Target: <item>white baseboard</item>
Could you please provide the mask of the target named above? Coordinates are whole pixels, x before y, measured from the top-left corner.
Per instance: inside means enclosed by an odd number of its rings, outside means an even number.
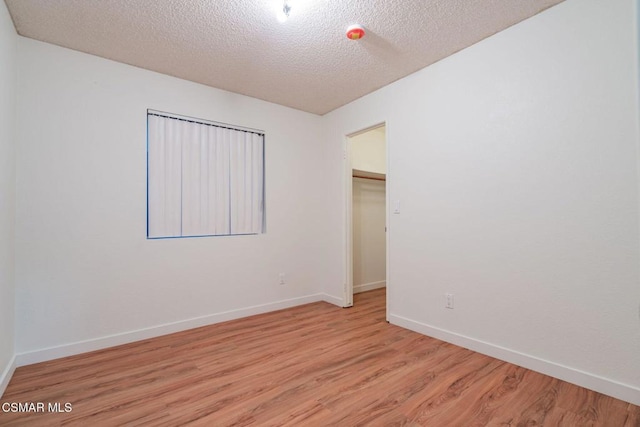
[[[11,359],[9,363],[5,368],[0,377],[0,398],[2,397],[9,383],[16,368],[16,356],[14,355]]]
[[[328,303],[335,305],[339,307],[344,307],[344,302],[343,298],[336,297],[328,294],[322,294],[322,300]]]
[[[330,296],[323,294],[314,294],[312,295],[238,309],[160,325],[128,332],[77,342],[16,354],[15,359],[15,366],[23,366],[88,352],[151,338],[199,327],[250,316],[320,301],[327,301]]]
[[[358,285],[354,285],[353,292],[354,294],[368,291],[386,287],[386,281],[377,281],[379,282],[374,282],[363,284]]]
[[[401,316],[391,314],[389,319],[392,324],[478,352],[534,371],[560,379],[568,382],[640,406],[640,389],[633,386],[615,381],[569,367],[535,357],[493,344],[471,338],[412,320]]]

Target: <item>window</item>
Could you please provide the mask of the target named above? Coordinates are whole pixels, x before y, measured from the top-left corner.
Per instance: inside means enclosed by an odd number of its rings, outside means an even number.
[[[254,130],[235,128],[221,124],[148,110],[147,117],[147,238],[164,238],[253,234],[263,233],[264,228],[264,133]]]

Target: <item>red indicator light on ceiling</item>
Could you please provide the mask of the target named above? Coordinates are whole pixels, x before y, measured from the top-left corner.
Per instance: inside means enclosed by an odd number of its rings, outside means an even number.
[[[364,37],[365,33],[364,28],[361,26],[357,24],[353,25],[352,25],[347,28],[346,36],[351,40],[358,40]]]

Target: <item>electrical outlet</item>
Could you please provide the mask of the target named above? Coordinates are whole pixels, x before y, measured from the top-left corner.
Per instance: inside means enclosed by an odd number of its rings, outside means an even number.
[[[279,284],[281,285],[285,285],[286,281],[285,283],[285,273],[279,273]]]
[[[454,295],[450,293],[446,293],[445,296],[445,308],[452,309],[454,308]]]

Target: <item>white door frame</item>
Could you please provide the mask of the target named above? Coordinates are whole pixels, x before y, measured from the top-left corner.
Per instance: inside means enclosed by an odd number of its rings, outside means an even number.
[[[389,321],[389,306],[390,294],[389,289],[390,283],[389,276],[389,237],[390,233],[389,224],[389,156],[388,123],[384,121],[346,135],[344,138],[344,161],[345,186],[344,190],[345,198],[345,252],[346,257],[345,264],[344,296],[343,294],[344,307],[349,307],[353,306],[353,291],[354,287],[353,280],[353,199],[352,188],[353,184],[352,169],[352,150],[350,138],[374,129],[385,126],[385,160],[387,168],[385,186],[385,225],[386,231],[385,238],[386,260],[386,276],[385,278],[387,290],[386,305],[386,320]]]

